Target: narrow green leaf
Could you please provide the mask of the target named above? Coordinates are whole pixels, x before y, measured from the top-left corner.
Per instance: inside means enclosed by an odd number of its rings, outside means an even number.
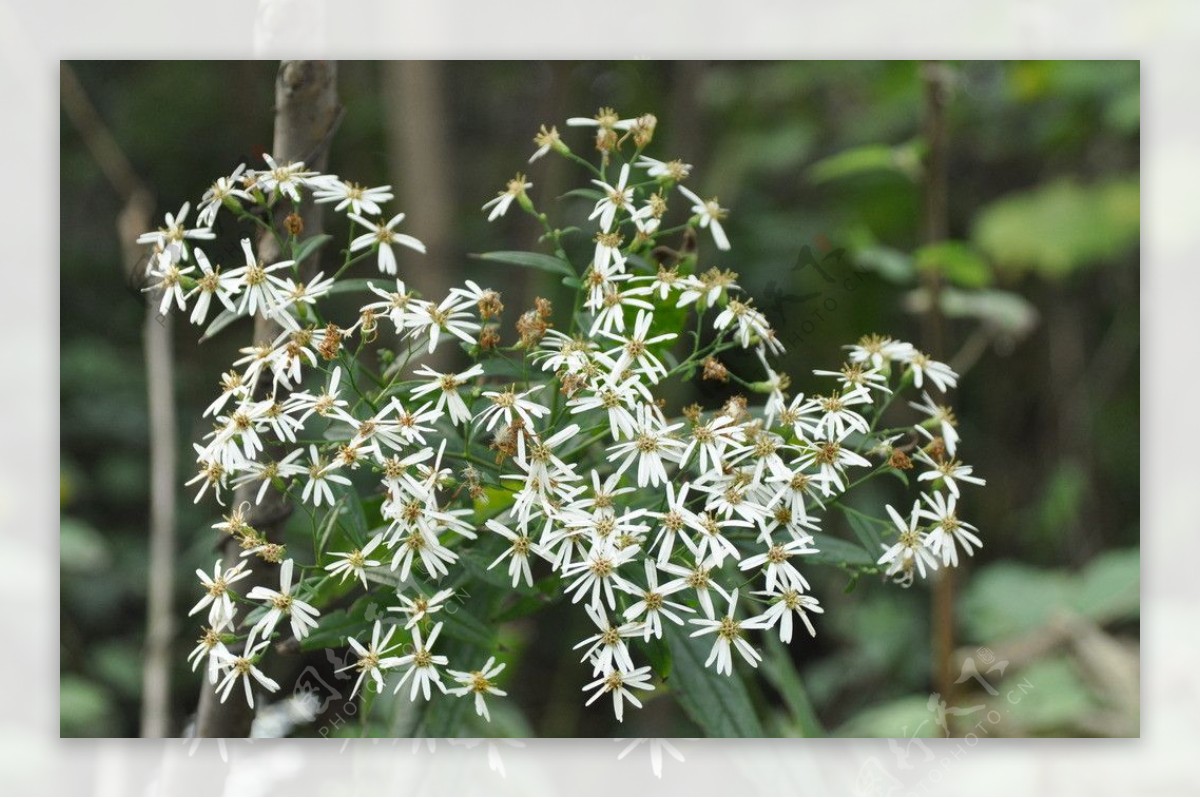
[[[223,308],[220,313],[209,324],[202,335],[199,340],[201,343],[210,339],[222,330],[239,318],[243,317],[243,314]]]
[[[332,236],[325,234],[321,234],[303,240],[293,247],[293,260],[298,264],[300,264],[314,253],[321,247],[332,240]]]
[[[823,737],[825,734],[802,682],[788,653],[782,642],[773,634],[766,634],[765,654],[762,669],[768,681],[779,691],[792,715],[793,719],[803,732],[805,737]]]
[[[672,656],[673,667],[671,681],[677,688],[676,695],[681,706],[691,719],[710,737],[764,737],[764,730],[756,714],[747,690],[735,668],[734,676],[726,676],[704,666],[713,642],[711,637],[689,638],[689,631],[671,627],[667,632],[667,640]]]
[[[568,191],[558,197],[558,199],[562,199],[570,197],[580,197],[594,202],[602,200],[605,196],[600,190],[592,188],[577,188]]]
[[[875,566],[876,560],[863,547],[828,535],[818,533],[813,535],[815,547],[819,549],[819,553],[806,556],[806,560],[816,563],[849,566]]]
[[[550,272],[573,278],[578,277],[569,264],[557,257],[540,253],[520,251],[498,251],[479,254],[472,254],[471,257],[492,262],[497,262]]]

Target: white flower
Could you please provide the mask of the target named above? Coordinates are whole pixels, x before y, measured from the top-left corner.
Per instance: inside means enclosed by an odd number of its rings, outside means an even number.
[[[394,571],[398,569],[401,582],[407,580],[415,557],[419,556],[423,567],[431,577],[438,578],[449,574],[447,565],[457,561],[458,555],[452,550],[441,544],[435,532],[418,525],[408,531],[402,538],[395,538],[401,544],[393,557],[391,568]]]
[[[716,639],[710,654],[705,663],[705,668],[716,662],[716,672],[732,675],[732,654],[735,649],[752,667],[756,667],[762,657],[743,637],[743,630],[759,627],[760,622],[754,619],[739,622],[736,618],[736,605],[739,591],[735,588],[730,594],[727,614],[718,620],[710,615],[709,619],[692,619],[688,622],[702,627],[689,636],[695,637],[716,632]]]
[[[213,231],[207,228],[186,229],[185,222],[191,205],[185,201],[177,215],[166,213],[165,218],[165,226],[155,231],[140,234],[136,243],[153,245],[157,251],[167,258],[172,264],[188,258],[187,240],[210,240],[215,238]]]
[[[321,614],[315,607],[295,597],[292,592],[292,579],[294,564],[293,559],[287,559],[282,564],[280,570],[280,590],[274,590],[261,585],[253,588],[247,595],[247,599],[265,602],[270,608],[268,612],[251,630],[251,636],[256,638],[260,633],[264,640],[270,638],[276,626],[283,616],[289,616],[291,628],[294,636],[297,640],[302,640],[318,625],[316,619]]]
[[[632,213],[631,209],[633,202],[634,190],[627,187],[630,170],[629,164],[624,164],[621,168],[617,182],[614,186],[594,178],[591,182],[602,190],[605,195],[596,204],[588,219],[591,220],[599,217],[601,230],[606,233],[610,231],[618,211],[623,210]]]
[[[473,300],[465,300],[452,293],[436,306],[431,302],[414,301],[414,308],[405,316],[404,323],[414,337],[418,337],[423,334],[429,337],[429,353],[433,354],[439,342],[439,336],[443,331],[455,336],[469,345],[476,344],[476,336],[480,329],[480,325],[472,320],[472,314],[465,310],[475,304]]]
[[[404,629],[411,629],[423,619],[431,616],[441,610],[445,604],[454,594],[454,590],[448,588],[436,592],[433,596],[418,595],[414,600],[402,595],[397,595],[402,605],[388,607],[389,611],[401,612],[409,616]]]
[[[340,180],[334,176],[329,175],[314,185],[313,196],[316,203],[337,202],[334,211],[341,211],[349,207],[354,214],[368,213],[377,216],[383,214],[379,203],[390,201],[393,197],[390,185],[369,188],[347,181]]]
[[[915,351],[911,344],[875,334],[864,336],[855,344],[842,347],[850,350],[849,359],[851,363],[863,363],[869,361],[875,369],[882,369],[885,364],[895,361],[908,361]]]
[[[660,588],[666,592],[674,592],[682,587],[688,587],[693,589],[701,606],[711,619],[715,612],[710,590],[728,599],[729,595],[723,588],[712,580],[710,574],[717,564],[711,558],[698,561],[690,568],[669,562],[659,562],[659,568],[665,572],[677,577]]]
[[[834,490],[843,491],[848,489],[843,481],[846,468],[850,466],[868,467],[872,464],[867,459],[836,441],[818,441],[809,442],[801,449],[801,453],[793,465],[798,470],[806,469],[814,465],[818,466],[819,472],[815,478],[821,482],[822,494],[826,496],[832,495]]]
[[[468,672],[447,669],[447,673],[462,687],[448,688],[446,692],[460,697],[469,694],[474,694],[474,702],[477,715],[481,716],[486,720],[490,721],[490,716],[484,699],[485,695],[507,696],[506,692],[497,688],[493,682],[496,677],[507,666],[503,663],[495,664],[495,657],[489,657],[480,670]]]
[[[890,547],[884,544],[885,552],[876,563],[880,565],[887,565],[885,575],[895,577],[895,581],[905,586],[912,585],[914,567],[924,579],[927,570],[932,571],[937,569],[938,563],[928,545],[928,536],[920,529],[920,501],[914,503],[910,519],[905,521],[891,505],[886,505],[886,510],[900,533],[898,541]]]
[[[924,353],[913,350],[907,363],[913,374],[915,388],[923,387],[923,378],[927,376],[942,392],[957,385],[957,375],[947,364],[934,360]]]
[[[670,590],[658,584],[656,562],[648,557],[644,562],[647,586],[642,588],[627,580],[618,577],[618,588],[640,599],[624,611],[624,617],[631,621],[644,617],[641,627],[644,640],[649,641],[650,637],[661,638],[663,634],[662,617],[666,618],[677,625],[683,625],[685,620],[671,610],[690,613],[695,612],[691,608],[679,603],[667,600],[666,596],[684,589],[685,585],[675,580]]]
[[[335,498],[329,482],[345,485],[352,484],[349,479],[338,474],[330,473],[330,466],[325,463],[319,455],[315,445],[311,443],[309,447],[310,463],[307,469],[309,480],[305,485],[301,495],[301,502],[308,502],[311,495],[313,506],[320,507],[324,501],[331,505],[335,504]]]
[[[703,200],[693,192],[681,184],[678,190],[693,203],[692,212],[699,215],[699,224],[701,228],[710,228],[715,243],[720,250],[725,251],[730,250],[730,244],[719,221],[727,215],[727,210],[720,207],[715,196],[710,200]]]
[[[601,676],[583,687],[584,692],[598,688],[584,705],[589,706],[606,693],[612,693],[614,712],[617,722],[623,722],[623,700],[627,700],[640,709],[642,705],[629,688],[649,691],[655,689],[650,681],[651,668],[647,665],[639,668],[628,670],[614,670]]]
[[[664,333],[648,338],[649,330],[654,320],[653,313],[645,310],[639,310],[633,332],[626,337],[601,330],[599,334],[616,342],[620,345],[604,353],[606,357],[611,358],[616,354],[616,360],[611,370],[613,374],[621,374],[631,367],[646,375],[651,384],[655,384],[668,373],[660,359],[651,352],[651,347],[662,342],[673,340],[679,336],[675,333]]]
[[[409,305],[417,303],[412,294],[407,289],[405,284],[402,280],[396,279],[396,289],[393,293],[377,287],[373,283],[368,282],[368,289],[384,300],[365,305],[360,309],[360,313],[375,312],[383,311],[390,318],[399,333],[408,327],[408,319],[410,314]]]
[[[196,269],[190,266],[182,269],[167,257],[159,256],[152,259],[153,265],[148,273],[148,277],[156,278],[154,282],[142,289],[143,293],[158,290],[162,292],[158,310],[160,315],[165,315],[174,300],[180,313],[186,309],[185,296],[182,286],[182,278]]]
[[[457,390],[473,378],[482,375],[484,370],[482,364],[477,363],[467,370],[458,374],[437,372],[428,366],[423,366],[415,371],[415,374],[432,378],[430,382],[413,389],[411,396],[417,398],[435,391],[439,391],[434,410],[440,413],[443,409],[448,410],[452,424],[465,423],[471,419],[471,412]]]
[[[649,176],[657,178],[665,178],[676,182],[680,182],[688,177],[692,168],[692,164],[686,164],[679,160],[675,160],[666,162],[654,159],[644,155],[640,155],[635,162],[636,166],[646,169]]]
[[[549,415],[550,409],[526,398],[542,389],[543,385],[536,385],[526,391],[517,394],[513,390],[499,391],[484,391],[483,396],[491,400],[492,404],[479,413],[475,418],[476,423],[483,424],[486,430],[491,431],[497,423],[502,421],[505,425],[511,425],[518,417],[530,430],[534,425],[534,419]]]
[[[228,591],[230,585],[251,575],[244,561],[222,571],[221,561],[217,560],[211,577],[199,568],[195,572],[206,592],[206,593],[189,612],[190,616],[209,606],[208,623],[211,628],[220,629],[227,625],[232,626],[235,610]]]
[[[931,509],[920,509],[919,514],[924,518],[934,523],[935,527],[928,537],[927,543],[931,551],[940,554],[944,565],[957,567],[958,559],[956,543],[961,544],[968,556],[973,556],[974,548],[982,547],[982,540],[973,533],[978,531],[976,527],[961,520],[956,515],[956,498],[953,494],[948,497],[938,491],[931,496],[922,493],[922,498]]]
[[[208,627],[203,630],[202,636],[198,639],[196,647],[189,653],[187,660],[192,666],[193,673],[201,662],[207,659],[207,675],[210,683],[216,683],[220,668],[221,658],[229,652],[220,636],[220,630]]]
[[[635,636],[642,631],[642,624],[633,622],[617,625],[611,624],[602,610],[590,604],[584,606],[586,612],[599,631],[583,640],[573,647],[577,649],[588,646],[580,662],[591,660],[593,667],[593,675],[609,672],[615,668],[621,670],[633,670],[634,666],[624,638]]]
[[[637,420],[632,408],[638,407],[639,398],[645,402],[652,402],[654,398],[635,374],[619,381],[614,375],[614,371],[604,372],[592,389],[568,401],[567,405],[573,415],[594,410],[604,409],[608,415],[610,434],[614,440],[629,439],[635,437]]]
[[[347,642],[351,648],[360,658],[354,663],[341,668],[334,672],[341,672],[354,668],[358,670],[359,674],[351,694],[351,700],[357,694],[365,676],[369,675],[375,683],[377,692],[381,692],[384,685],[383,670],[395,667],[400,664],[400,657],[388,656],[388,652],[396,647],[399,643],[392,646],[387,645],[396,631],[396,626],[391,626],[385,635],[380,640],[381,622],[376,620],[373,627],[372,637],[369,647],[365,647],[353,638],[348,638]]]
[[[238,679],[242,680],[248,705],[253,708],[254,704],[251,678],[272,693],[279,690],[279,684],[266,676],[255,664],[269,643],[268,639],[255,643],[253,633],[247,641],[244,653],[237,656],[226,649],[218,653],[218,666],[226,671],[224,678],[216,687],[222,703],[227,699]]]
[[[838,378],[844,391],[851,391],[857,389],[861,389],[869,394],[871,388],[887,394],[893,393],[887,386],[887,376],[873,366],[864,368],[864,363],[846,363],[840,371],[813,370],[813,374],[819,376],[829,376]]]
[[[869,424],[863,416],[851,408],[856,405],[871,404],[869,393],[862,389],[856,388],[848,392],[835,392],[825,396],[813,396],[799,411],[800,415],[819,412],[820,416],[812,426],[812,433],[815,437],[842,441],[852,432],[856,431],[865,435],[869,430]]]
[[[251,197],[249,193],[236,187],[244,171],[246,166],[243,162],[235,169],[231,175],[219,177],[203,195],[198,210],[197,222],[203,227],[211,227],[221,206],[227,198],[238,198],[251,201]]]
[[[778,584],[779,588],[803,591],[809,589],[809,585],[800,572],[790,561],[792,557],[818,553],[817,549],[813,548],[804,540],[792,540],[785,543],[770,545],[766,552],[746,558],[739,563],[739,569],[744,571],[766,566],[766,591],[773,592]]]
[[[973,467],[952,459],[940,459],[935,461],[923,450],[919,450],[916,454],[916,459],[931,469],[918,474],[918,481],[927,481],[941,479],[954,497],[959,497],[959,489],[957,480],[978,485],[986,485],[986,480],[973,476]]]
[[[362,581],[364,589],[369,589],[366,577],[366,568],[381,566],[381,561],[369,559],[369,555],[377,548],[382,541],[382,535],[375,535],[367,544],[360,549],[354,549],[348,552],[330,552],[337,560],[325,566],[325,570],[329,572],[331,576],[341,574],[340,582],[344,582],[347,576],[354,575]]]
[[[487,519],[486,527],[510,540],[511,545],[487,567],[489,571],[507,557],[511,558],[509,563],[508,572],[512,580],[512,587],[516,588],[523,574],[526,583],[532,587],[533,581],[529,559],[530,554],[536,554],[544,559],[550,560],[553,556],[523,532],[519,535],[493,519]]]
[[[950,407],[935,403],[926,390],[922,392],[922,403],[910,402],[910,406],[928,415],[929,419],[926,424],[939,426],[947,454],[954,456],[959,438],[956,428],[957,422],[954,412]],[[924,427],[919,425],[918,430],[924,431]]]
[[[640,297],[648,296],[651,290],[650,286],[645,286],[623,290],[610,286],[605,288],[599,301],[593,304],[589,298],[584,307],[598,311],[588,334],[594,336],[602,330],[610,332],[614,330],[621,332],[625,331],[624,313],[627,308],[637,308],[649,311],[653,310],[653,304]]]
[[[234,479],[233,484],[235,488],[258,481],[262,482],[255,498],[255,504],[261,504],[269,487],[277,479],[286,482],[292,477],[306,473],[307,468],[294,462],[304,451],[298,448],[294,450],[278,461],[261,462],[251,461],[245,465],[245,471]]]
[[[632,546],[621,549],[616,548],[610,543],[603,540],[593,544],[585,560],[572,563],[561,571],[563,578],[574,578],[574,581],[565,588],[564,592],[572,594],[572,603],[577,603],[590,593],[590,604],[600,610],[605,602],[610,610],[616,610],[616,601],[613,589],[615,575],[618,568],[631,560],[638,552],[638,547]]]
[[[271,273],[292,266],[294,262],[290,260],[284,261],[265,267],[254,252],[249,238],[244,238],[240,241],[247,264],[229,271],[228,277],[237,279],[237,284],[243,288],[237,312],[254,315],[261,306],[264,315],[269,315],[275,306],[286,300],[286,285],[279,278],[273,277]]]
[[[308,179],[314,177],[317,173],[310,170],[305,170],[304,162],[290,162],[282,166],[277,163],[270,154],[264,153],[263,158],[269,167],[269,171],[256,171],[252,174],[256,179],[258,187],[268,196],[277,189],[297,204],[302,200],[298,188],[308,185]]]
[[[227,274],[221,275],[219,267],[214,270],[203,250],[195,248],[195,258],[203,274],[197,281],[196,286],[184,296],[185,301],[198,293],[199,295],[190,317],[191,323],[199,325],[205,322],[211,302],[214,296],[224,305],[229,312],[237,312],[231,297],[237,294],[241,287],[238,277]]]
[[[534,184],[526,182],[524,174],[518,173],[513,179],[509,180],[504,191],[498,192],[497,196],[483,205],[481,210],[492,209],[488,217],[489,222],[505,214],[514,200],[525,193],[526,189],[531,188]]]
[[[770,341],[772,350],[779,354],[783,348],[774,337],[774,333],[764,315],[757,309],[752,306],[750,300],[742,301],[731,299],[714,321],[714,329],[725,330],[736,320],[737,328],[734,335],[743,348],[750,348],[756,338],[762,341]]]
[[[425,254],[426,248],[422,242],[411,236],[395,232],[393,228],[406,217],[404,213],[397,214],[384,224],[381,219],[379,223],[372,222],[358,214],[350,213],[347,217],[372,231],[359,236],[351,241],[350,250],[354,252],[378,244],[378,267],[382,273],[395,276],[397,272],[397,264],[392,245],[399,244]]]
[[[397,684],[394,692],[398,693],[407,680],[412,676],[412,685],[410,693],[410,701],[416,701],[417,693],[422,693],[427,702],[431,697],[431,685],[435,683],[443,694],[446,690],[437,667],[448,664],[448,658],[443,655],[432,655],[431,650],[444,624],[439,622],[433,628],[427,641],[423,641],[420,627],[414,627],[412,631],[413,637],[413,652],[400,657],[396,665],[409,665],[409,668]]]
[[[638,460],[637,481],[639,487],[656,486],[669,480],[664,462],[678,462],[679,454],[684,447],[683,443],[670,435],[672,431],[682,426],[682,422],[667,426],[659,417],[657,409],[654,405],[644,404],[638,408],[634,433],[632,440],[616,444],[608,449],[614,458],[625,457],[615,473],[622,474],[631,466],[634,460]]]
[[[696,422],[692,424],[687,444],[680,456],[681,468],[690,461],[693,454],[698,452],[700,472],[705,472],[719,467],[723,459],[726,447],[738,445],[744,441],[744,432],[734,419],[724,414],[717,414],[704,423]]]
[[[792,613],[799,616],[811,636],[816,637],[816,632],[808,613],[824,613],[823,609],[816,598],[805,594],[794,588],[787,588],[777,593],[768,590],[753,592],[771,600],[771,603],[765,611],[751,620],[764,629],[770,629],[778,622],[780,641],[786,644],[791,642],[793,626]]]

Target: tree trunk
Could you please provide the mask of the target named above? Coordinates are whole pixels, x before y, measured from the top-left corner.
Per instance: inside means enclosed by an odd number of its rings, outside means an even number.
[[[273,156],[280,163],[304,161],[308,168],[322,171],[326,168],[328,144],[338,121],[340,108],[336,88],[336,63],[324,61],[282,61],[277,75]],[[219,701],[212,686],[205,682],[202,688],[195,728],[196,737],[247,737],[250,732],[254,712],[237,696],[223,704]],[[261,504],[254,505],[255,486],[248,484],[234,491],[233,507],[249,501],[248,523],[272,541],[279,542],[283,525],[292,510],[284,495],[270,488]],[[322,227],[322,207],[307,199],[295,210],[303,220],[302,239],[320,234]],[[247,593],[257,585],[277,586],[279,567],[256,563],[253,577],[238,585]],[[283,329],[275,322],[257,315],[254,326],[254,343],[273,340]],[[265,263],[284,259],[272,235],[262,235],[258,252]],[[226,540],[223,550],[223,568],[235,565],[240,557],[240,547],[234,539]],[[285,197],[277,208],[276,223],[282,225],[288,201]],[[318,259],[314,256],[305,268],[305,278],[315,272]]]

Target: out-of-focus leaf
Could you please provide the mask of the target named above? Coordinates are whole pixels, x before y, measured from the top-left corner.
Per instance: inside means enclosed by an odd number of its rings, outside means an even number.
[[[671,681],[677,688],[675,695],[688,716],[710,737],[763,737],[764,731],[735,665],[733,676],[727,676],[703,665],[714,643],[711,636],[691,638],[688,631],[671,627],[667,634],[673,662]]]
[[[847,150],[820,160],[809,167],[808,174],[811,181],[818,184],[847,177],[876,172],[891,172],[900,174],[916,182],[920,175],[922,146],[915,140],[894,147],[885,145],[868,145]]]
[[[1070,575],[1061,572],[1037,569],[1021,563],[1002,561],[981,569],[970,581],[959,603],[959,617],[972,641],[989,642],[1006,639],[1035,629],[1045,624],[1056,611],[1070,604],[1072,585]]]
[[[993,700],[1006,715],[1005,721],[1013,725],[1011,733],[1030,735],[1069,734],[1078,727],[1074,725],[1091,711],[1098,708],[1098,702],[1089,690],[1070,659],[1063,656],[1036,662],[1006,680],[1000,695]]]
[[[992,276],[988,263],[966,243],[957,241],[944,241],[920,247],[914,254],[915,267],[920,271],[930,271],[938,273],[951,283],[966,288],[980,288],[989,284]]]
[[[1109,552],[1093,560],[1079,575],[1060,570],[1040,569],[1014,562],[997,562],[983,569],[970,581],[960,603],[960,618],[972,640],[987,642],[1001,640],[1031,631],[1045,624],[1058,612],[1071,609],[1101,624],[1137,616],[1139,609],[1139,555],[1136,549]]]
[[[875,272],[888,281],[899,284],[911,284],[915,278],[915,266],[911,256],[901,251],[883,246],[871,246],[858,250],[854,256],[857,267]]]
[[[949,318],[973,318],[1012,338],[1019,339],[1031,332],[1039,318],[1036,308],[1025,298],[1014,292],[997,289],[984,289],[968,291],[948,286],[939,291],[940,306],[944,315]],[[914,314],[926,313],[930,305],[928,290],[923,287],[906,294],[903,299],[905,309]]]
[[[1079,610],[1096,621],[1103,623],[1137,617],[1140,606],[1140,555],[1138,549],[1124,549],[1102,553],[1087,565],[1080,576],[1080,582],[1074,603]]]
[[[64,516],[60,522],[60,563],[63,570],[78,573],[84,573],[101,571],[109,566],[111,559],[108,543],[100,533],[80,520]]]
[[[1049,277],[1062,277],[1077,269],[1116,258],[1136,246],[1140,229],[1139,188],[1137,179],[1126,177],[1086,186],[1067,180],[1061,180],[997,200],[979,212],[972,230],[972,242],[999,267],[1013,271],[1033,270]]]
[[[870,708],[854,716],[835,731],[833,736],[844,737],[898,738],[903,739],[940,737],[941,731],[933,711],[928,708],[929,695],[909,696]]]
[[[472,254],[472,257],[483,260],[536,269],[573,278],[577,277],[571,266],[558,257],[546,254],[521,251],[496,251],[479,254]]]
[[[59,695],[60,719],[60,737],[104,737],[114,732],[118,718],[115,703],[109,693],[96,683],[70,674],[61,676]]]

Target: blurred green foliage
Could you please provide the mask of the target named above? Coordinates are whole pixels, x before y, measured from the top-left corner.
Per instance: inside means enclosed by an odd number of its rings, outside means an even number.
[[[478,208],[519,168],[530,173],[535,200],[546,206],[584,178],[550,157],[526,166],[536,128],[610,104],[626,115],[650,111],[660,118],[654,153],[695,164],[692,187],[733,210],[725,226],[735,247],[727,259],[698,265],[733,267],[787,342],[795,390],[809,391],[808,369],[836,367],[842,346],[873,330],[919,340],[920,276],[932,270],[945,277],[946,357],[966,372],[955,397],[965,457],[989,482],[959,509],[980,528],[986,546],[960,577],[959,630],[962,645],[991,645],[1038,631],[1061,609],[1136,641],[1139,484],[1138,394],[1139,78],[1137,62],[951,62],[948,103],[949,241],[922,247],[919,231],[923,166],[921,67],[913,62],[658,62],[448,63],[439,66],[446,93],[435,115],[451,161],[445,164],[452,232],[431,265],[449,279],[489,280],[503,267],[467,255],[533,248],[538,234],[516,214],[489,225]],[[141,330],[145,309],[136,286],[130,287],[115,232],[119,201],[65,116],[61,128],[61,718],[63,735],[136,735],[145,610],[148,449]],[[767,733],[801,733],[815,724],[803,712],[809,699],[820,724],[834,733],[897,736],[931,732],[928,594],[862,580],[850,590],[836,569],[811,575],[825,607],[816,639],[797,638],[788,653],[799,666],[807,696],[777,678],[747,680],[743,698],[773,720]],[[158,214],[195,200],[214,177],[270,148],[275,63],[89,62],[72,66],[142,180],[160,192]],[[608,715],[581,710],[582,667],[550,638],[577,633],[580,615],[553,606],[535,623],[519,617],[502,626],[517,663],[506,673],[512,702],[491,705],[505,733],[586,736],[616,733]],[[395,184],[401,197],[421,195],[391,154],[385,110],[410,101],[372,62],[342,63],[340,89],[347,112],[332,149],[330,169],[362,182]],[[1124,727],[1083,722],[1105,707],[1079,653],[1058,649],[1004,677],[1035,685],[999,734],[1099,733]],[[194,707],[200,680],[185,666],[192,628],[182,616],[195,600],[192,570],[213,564],[216,508],[180,493],[173,727],[180,730]],[[175,321],[181,483],[190,465],[191,443],[205,432],[200,412],[246,333],[239,327],[198,348],[199,331]],[[704,731],[666,702],[651,702],[620,729],[622,736],[690,735]],[[524,269],[501,286],[513,319],[538,292],[557,301],[566,295],[559,275]],[[725,392],[705,387],[669,402],[717,402]],[[853,540],[845,520],[830,514],[826,531]],[[587,200],[562,197],[564,210],[586,217]],[[799,258],[807,246],[834,281]],[[890,502],[889,486],[880,485],[873,500]],[[674,663],[678,679],[689,679],[686,663]],[[748,723],[733,707],[729,723]]]

